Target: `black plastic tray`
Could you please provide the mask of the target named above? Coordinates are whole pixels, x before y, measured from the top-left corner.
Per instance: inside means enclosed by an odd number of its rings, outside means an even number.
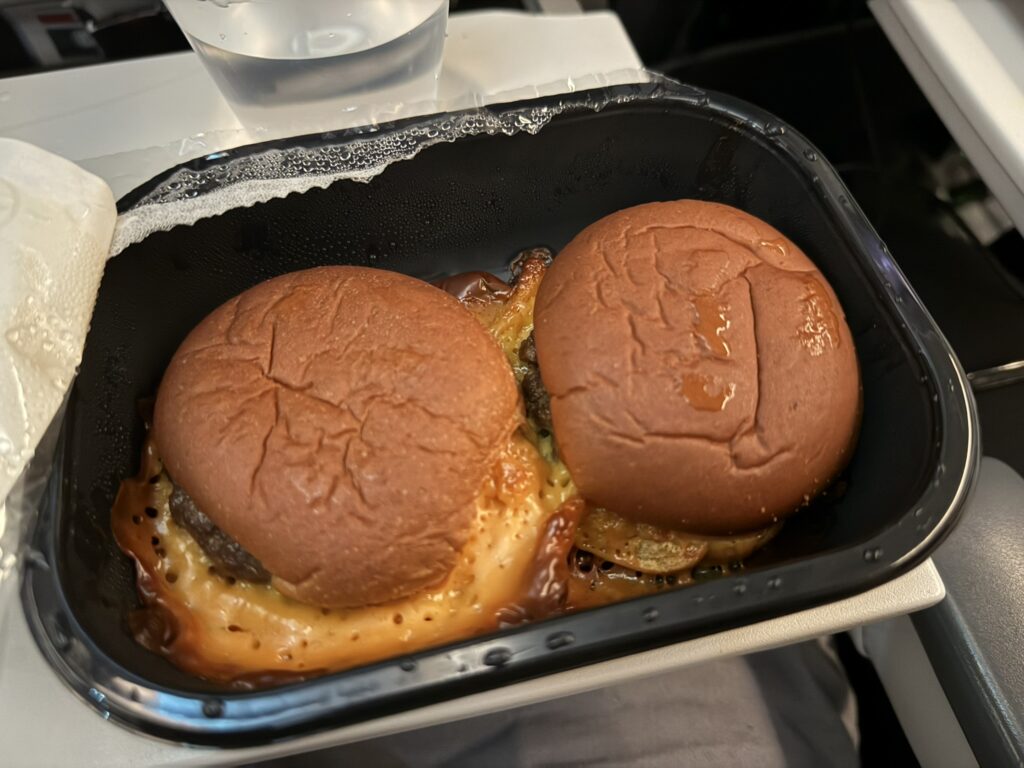
[[[346,181],[155,234],[117,256],[107,266],[34,541],[40,556],[28,558],[22,590],[30,625],[44,654],[72,688],[109,717],[163,738],[224,746],[273,740],[298,732],[332,727],[678,641],[833,601],[890,580],[923,560],[950,529],[973,482],[978,452],[975,407],[953,354],[832,168],[802,136],[755,107],[724,96],[658,85],[620,87],[594,92],[595,102],[626,94],[633,100],[593,109],[568,110],[534,135],[479,135],[429,147],[412,159],[394,164],[369,184]],[[551,620],[287,687],[250,693],[230,693],[188,676],[136,644],[125,629],[124,612],[135,603],[134,570],[113,543],[108,516],[119,481],[135,472],[143,433],[136,401],[152,394],[177,344],[206,313],[240,291],[276,274],[326,263],[372,264],[425,277],[472,269],[501,270],[519,249],[539,244],[559,249],[581,228],[607,213],[638,203],[687,197],[726,202],[766,219],[802,247],[824,272],[841,298],[857,343],[864,384],[864,425],[840,500],[795,517],[743,572],[658,595]],[[249,147],[190,163],[194,170],[230,162],[265,148]],[[292,145],[345,145],[358,131],[289,140]],[[159,178],[121,202],[123,210],[159,184]],[[546,103],[538,100],[498,108],[507,112]],[[382,135],[410,123],[382,127]]]

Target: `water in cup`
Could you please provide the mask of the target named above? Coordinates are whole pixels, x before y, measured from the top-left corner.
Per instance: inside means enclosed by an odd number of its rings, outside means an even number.
[[[443,47],[449,0],[165,0],[168,7],[234,111],[247,126],[296,127],[321,130],[339,126],[340,118],[348,112],[433,99]]]

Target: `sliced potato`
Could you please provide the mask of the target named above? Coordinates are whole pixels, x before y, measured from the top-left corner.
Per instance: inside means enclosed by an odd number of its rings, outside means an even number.
[[[633,522],[603,508],[592,508],[577,528],[576,543],[579,548],[627,568],[647,573],[664,574],[687,570],[698,564],[704,557],[708,548],[706,541],[688,534],[665,530],[652,525]]]
[[[577,530],[576,543],[580,549],[630,569],[653,574],[665,574],[688,570],[699,564],[706,565],[727,564],[743,560],[770,540],[781,527],[781,523],[760,531],[731,537],[709,537],[661,528],[653,525],[633,522],[617,514],[601,508],[593,508],[588,513]]]
[[[722,565],[744,560],[773,538],[783,526],[781,522],[768,528],[735,537],[708,537],[704,540],[708,543],[707,553],[702,563],[706,565],[722,564]]]

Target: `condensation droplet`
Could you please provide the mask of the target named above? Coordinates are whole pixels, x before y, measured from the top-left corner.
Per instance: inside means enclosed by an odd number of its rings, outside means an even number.
[[[218,718],[223,715],[224,707],[223,703],[220,700],[213,699],[203,702],[202,711],[205,716],[209,718]]]
[[[504,647],[497,647],[491,649],[486,652],[483,659],[483,663],[488,666],[495,667],[503,666],[509,663],[512,658],[512,651]]]
[[[575,635],[569,631],[561,631],[548,636],[546,639],[546,647],[551,650],[556,650],[568,646],[575,642]]]
[[[866,562],[876,562],[880,560],[883,553],[883,548],[877,547],[864,550],[863,557]]]

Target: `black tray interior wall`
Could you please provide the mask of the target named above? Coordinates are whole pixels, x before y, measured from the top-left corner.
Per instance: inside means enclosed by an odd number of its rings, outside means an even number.
[[[762,135],[689,106],[620,105],[601,112],[561,116],[536,135],[482,136],[430,147],[412,160],[394,164],[370,184],[344,182],[156,234],[123,252],[107,265],[68,416],[59,544],[61,579],[75,618],[113,660],[158,684],[185,690],[209,689],[136,645],[125,630],[125,612],[135,602],[133,569],[113,544],[108,515],[120,480],[136,470],[143,433],[136,403],[154,393],[166,363],[186,333],[214,307],[257,282],[281,273],[326,263],[353,263],[393,269],[424,277],[471,269],[501,270],[519,249],[536,244],[559,248],[584,226],[611,211],[647,201],[694,197],[733,204],[769,221],[797,243],[820,266],[840,296],[857,343],[864,384],[864,421],[845,496],[788,522],[783,534],[749,563],[754,569],[864,542],[905,514],[934,470],[935,420],[924,368],[814,189],[815,182]]]

